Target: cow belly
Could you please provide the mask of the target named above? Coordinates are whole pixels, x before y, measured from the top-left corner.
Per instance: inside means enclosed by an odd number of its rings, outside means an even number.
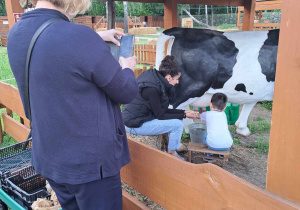
[[[265,75],[262,73],[262,69],[260,64],[258,60],[259,52],[264,43],[268,37],[267,35],[268,31],[261,31],[254,34],[252,32],[224,33],[223,35],[234,42],[236,48],[238,48],[239,52],[237,56],[237,61],[233,69],[233,74],[231,78],[225,83],[222,89],[218,89],[214,90],[210,89],[207,93],[224,92],[228,97],[230,102],[241,104],[251,103],[259,101],[268,100],[272,100],[273,96],[274,86],[274,82],[268,82]]]

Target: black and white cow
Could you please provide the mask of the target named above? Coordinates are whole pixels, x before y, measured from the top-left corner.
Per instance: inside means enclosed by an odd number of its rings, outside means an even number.
[[[248,135],[250,134],[247,124],[248,117],[255,104],[259,101],[269,101],[273,99],[274,85],[276,66],[279,30],[259,31],[222,32],[204,29],[174,28],[162,32],[157,42],[156,63],[158,68],[164,56],[165,41],[169,40],[169,44],[167,50],[167,55],[173,55],[182,72],[179,84],[176,88],[176,97],[172,104],[174,108],[188,109],[188,105],[192,105],[198,107],[207,107],[212,96],[215,92],[222,92],[228,96],[228,101],[232,103],[244,104],[242,111],[236,124],[238,133],[242,135]]]

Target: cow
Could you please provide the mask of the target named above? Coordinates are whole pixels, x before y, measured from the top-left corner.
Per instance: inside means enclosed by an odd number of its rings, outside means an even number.
[[[217,92],[222,92],[228,96],[228,102],[244,105],[236,123],[237,129],[237,133],[246,136],[250,134],[247,124],[248,117],[255,104],[260,101],[271,101],[273,97],[277,55],[279,34],[279,30],[258,31],[223,32],[205,29],[176,28],[167,29],[161,33],[157,42],[156,63],[156,67],[158,68],[164,56],[165,43],[169,40],[167,51],[167,55],[173,55],[182,72],[179,83],[175,88],[176,98],[171,102],[172,108],[188,109],[190,105],[198,107],[204,107],[208,106],[212,95]],[[186,132],[188,132],[187,124],[192,122],[184,122]]]

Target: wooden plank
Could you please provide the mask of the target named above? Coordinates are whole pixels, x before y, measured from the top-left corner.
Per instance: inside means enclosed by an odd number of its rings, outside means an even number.
[[[281,9],[282,7],[282,1],[264,1],[262,2],[256,2],[255,10],[274,10]],[[244,11],[244,7],[239,7],[240,11]]]
[[[243,6],[244,4],[244,0],[177,0],[177,3],[180,4],[190,4],[213,5],[233,6]],[[128,2],[133,2],[150,3],[165,3],[165,1],[163,0],[131,0]]]
[[[280,23],[254,23],[253,27],[255,28],[256,27],[280,27]],[[238,27],[243,25],[241,24],[243,23],[241,23],[237,24]]]
[[[108,20],[107,27],[108,31],[110,29],[114,29],[115,27],[115,5],[114,0],[109,0],[107,1],[108,13]]]
[[[23,13],[24,11],[24,10],[20,5],[19,0],[5,0],[5,4],[7,13],[7,17],[9,22],[9,29],[11,29],[15,22],[14,23],[14,18],[13,13]]]
[[[173,27],[177,27],[178,23],[177,18],[177,0],[165,0],[164,7],[164,28],[165,30],[169,29]]]
[[[242,30],[245,31],[252,31],[253,29],[254,20],[255,10],[255,6],[256,0],[245,0],[244,7],[243,25]]]
[[[126,191],[122,189],[122,196],[123,210],[148,210],[149,208],[132,196],[127,192]]]
[[[204,153],[210,153],[215,154],[228,155],[230,154],[230,150],[222,151],[218,151],[212,150],[207,147],[207,145],[198,143],[190,142],[188,146],[188,150],[194,151],[198,151]]]
[[[300,40],[299,38],[300,28],[299,20],[300,16],[299,10],[300,6],[300,0],[286,0],[283,1],[278,52],[277,62],[276,77],[272,115],[269,155],[268,159],[267,182],[266,187],[268,190],[297,203],[300,203],[300,155],[299,151],[300,145],[299,130],[300,114],[300,84],[299,80],[300,76]],[[291,104],[296,104],[290,110]]]
[[[193,4],[210,5],[215,5],[232,6],[243,6],[244,4],[244,0],[178,0],[178,4]]]
[[[299,205],[293,203],[283,199],[257,187],[231,174],[218,166],[211,164],[205,164],[197,165],[185,162],[166,153],[159,151],[141,143],[128,138],[128,142],[131,156],[131,163],[121,169],[121,176],[123,181],[153,201],[167,209],[187,209],[191,210],[196,209],[259,209],[300,209]]]
[[[2,82],[0,82],[0,94],[1,92],[0,99],[0,103],[2,104],[11,110],[24,119],[25,122],[27,119],[25,115],[21,100],[20,95],[18,89],[14,87],[11,85],[6,84]]]
[[[29,133],[30,129],[14,119],[5,113],[1,115],[3,116],[2,117],[4,126],[4,130],[7,134],[11,136],[16,140],[19,142],[26,140],[27,137]]]
[[[3,142],[3,133],[1,120],[0,118],[0,144],[4,143]]]

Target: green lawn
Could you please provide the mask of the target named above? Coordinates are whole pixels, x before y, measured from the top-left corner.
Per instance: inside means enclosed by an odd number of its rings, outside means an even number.
[[[17,87],[17,85],[10,67],[8,58],[7,54],[7,50],[6,47],[0,47],[0,81],[2,81],[8,84],[15,85],[13,86]]]

